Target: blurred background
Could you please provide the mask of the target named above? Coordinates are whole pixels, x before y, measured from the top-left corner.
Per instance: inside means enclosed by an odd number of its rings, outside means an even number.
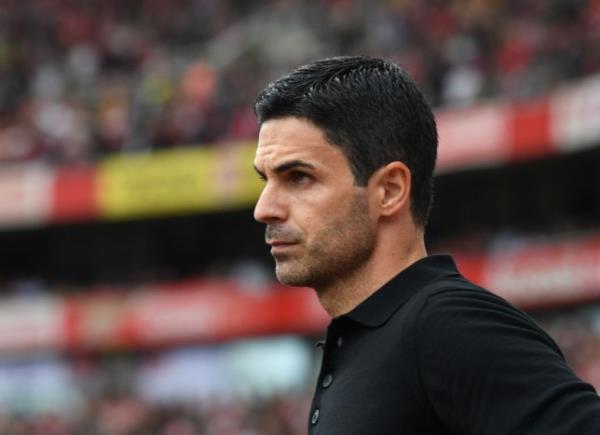
[[[530,312],[556,339],[579,376],[600,387],[600,0],[426,0],[418,1],[314,0],[1,0],[0,5],[0,434],[181,435],[304,435],[308,408],[321,355],[315,346],[329,322],[311,290],[282,288],[274,279],[272,261],[263,241],[263,227],[252,220],[252,207],[262,187],[251,166],[257,133],[252,104],[257,93],[270,81],[314,58],[342,54],[369,54],[394,59],[412,74],[436,110],[440,135],[437,196],[428,231],[429,252],[453,254],[464,274]]]

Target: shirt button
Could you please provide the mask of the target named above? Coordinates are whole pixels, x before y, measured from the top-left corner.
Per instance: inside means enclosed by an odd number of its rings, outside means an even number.
[[[323,379],[322,382],[322,386],[325,388],[329,387],[332,383],[333,379],[333,377],[331,374],[327,374]]]
[[[314,426],[318,421],[320,413],[319,408],[315,409],[311,417],[311,422]]]
[[[337,343],[338,347],[341,347],[343,342],[343,340],[341,336],[339,338],[338,336]]]

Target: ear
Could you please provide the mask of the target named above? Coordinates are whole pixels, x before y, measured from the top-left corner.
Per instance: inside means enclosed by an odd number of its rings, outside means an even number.
[[[380,216],[390,216],[395,214],[404,209],[409,209],[410,202],[411,173],[409,168],[403,163],[399,161],[394,161],[378,169],[371,178],[369,184],[372,184],[373,191],[375,192],[376,206]]]

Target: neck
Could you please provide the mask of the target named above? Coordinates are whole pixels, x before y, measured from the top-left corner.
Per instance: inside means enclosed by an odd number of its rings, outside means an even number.
[[[403,244],[391,245],[394,249],[386,249],[382,247],[376,249],[370,259],[361,266],[345,276],[337,279],[328,285],[316,289],[321,304],[331,317],[337,317],[350,311],[366,299],[400,272],[427,255],[424,242],[422,237],[417,237],[412,243],[406,244],[401,248],[397,249]]]

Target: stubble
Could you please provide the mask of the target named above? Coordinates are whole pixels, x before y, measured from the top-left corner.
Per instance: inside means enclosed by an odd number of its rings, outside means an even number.
[[[367,198],[362,194],[357,193],[353,197],[347,208],[341,212],[332,207],[332,216],[328,223],[314,236],[308,237],[311,243],[301,242],[302,249],[300,253],[283,254],[275,257],[276,265],[276,274],[279,281],[286,285],[312,287],[318,292],[322,291],[357,274],[364,266],[372,255],[375,246],[376,238],[370,224]],[[299,233],[280,227],[267,227],[267,234],[284,235],[293,240],[302,240]]]

